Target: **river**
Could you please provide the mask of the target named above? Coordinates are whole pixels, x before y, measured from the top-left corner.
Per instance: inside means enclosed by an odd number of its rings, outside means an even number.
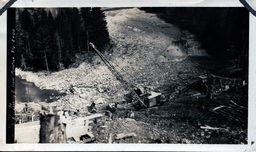
[[[41,89],[34,84],[34,83],[26,81],[25,79],[21,79],[20,77],[16,76],[15,79],[15,100],[18,102],[41,102],[43,101],[48,103],[57,100],[61,94],[58,91],[54,90],[45,89]]]

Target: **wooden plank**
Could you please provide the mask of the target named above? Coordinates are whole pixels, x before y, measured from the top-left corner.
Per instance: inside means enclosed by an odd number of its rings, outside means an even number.
[[[115,138],[116,139],[118,140],[119,139],[130,137],[136,137],[136,134],[134,133],[119,133],[121,134],[117,134]]]

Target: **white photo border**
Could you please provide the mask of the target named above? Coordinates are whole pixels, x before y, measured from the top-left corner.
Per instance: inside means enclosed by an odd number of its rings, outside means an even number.
[[[4,151],[12,150],[13,151],[29,150],[42,151],[52,150],[57,151],[68,151],[66,150],[75,151],[73,150],[80,151],[222,151],[229,152],[244,151],[256,148],[251,146],[252,142],[256,142],[256,86],[256,59],[255,61],[256,53],[256,47],[255,43],[256,37],[256,17],[250,13],[249,33],[249,79],[248,120],[248,145],[216,144],[187,144],[126,144],[75,144],[6,144],[6,97],[6,87],[7,77],[6,73],[7,69],[7,18],[7,10],[0,17],[0,68],[1,72],[0,79],[0,100],[1,104],[0,109],[1,121],[0,130],[0,149]],[[238,0],[156,0],[86,0],[17,0],[12,6],[12,8],[35,7],[182,7],[244,7]]]

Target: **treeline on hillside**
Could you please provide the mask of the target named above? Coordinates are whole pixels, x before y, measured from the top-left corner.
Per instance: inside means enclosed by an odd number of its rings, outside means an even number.
[[[211,55],[216,58],[219,62],[224,62],[232,60],[237,60],[237,66],[245,68],[248,67],[248,54],[249,22],[249,12],[244,8],[225,8],[187,7],[170,7],[166,8],[140,8],[148,12],[155,13],[161,18],[165,20],[166,22],[174,24],[182,28],[193,32],[201,43],[203,48]]]
[[[16,67],[20,67],[24,69],[56,71],[61,70],[70,66],[74,62],[76,54],[86,54],[90,55],[89,41],[95,44],[99,50],[103,50],[105,46],[110,43],[109,34],[107,29],[107,25],[103,11],[99,8],[54,8],[50,9],[38,8],[30,8],[28,9],[17,9],[16,34]]]

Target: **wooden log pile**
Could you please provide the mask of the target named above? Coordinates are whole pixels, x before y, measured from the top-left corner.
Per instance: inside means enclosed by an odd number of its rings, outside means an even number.
[[[223,105],[212,109],[213,112],[217,114],[221,115],[233,121],[240,122],[244,122],[245,124],[248,120],[248,108],[247,104],[248,102],[249,101],[240,99],[240,101],[235,99],[233,96],[225,106]]]

